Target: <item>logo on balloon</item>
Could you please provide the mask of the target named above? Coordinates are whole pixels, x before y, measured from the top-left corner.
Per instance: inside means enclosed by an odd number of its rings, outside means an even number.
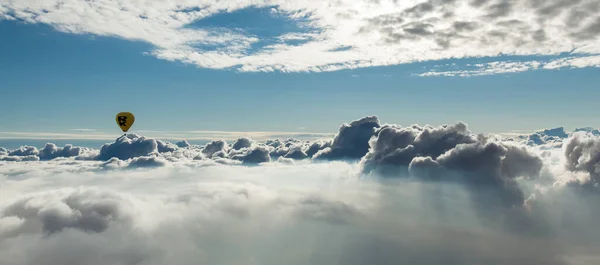
[[[126,126],[127,118],[126,116],[118,116],[118,122],[119,126]]]

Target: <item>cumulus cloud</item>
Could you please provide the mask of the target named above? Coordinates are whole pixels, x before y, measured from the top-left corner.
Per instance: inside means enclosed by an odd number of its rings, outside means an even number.
[[[519,137],[525,140],[527,144],[532,146],[536,145],[557,144],[562,144],[563,139],[567,138],[569,135],[562,126],[558,128],[548,129],[542,130],[530,135],[526,136]]]
[[[251,147],[252,143],[253,143],[252,139],[248,138],[241,138],[239,139],[233,143],[232,148],[236,150],[240,150],[239,149]]]
[[[110,159],[114,157],[123,160],[141,156],[146,156],[158,152],[158,144],[156,140],[137,135],[138,134],[128,134],[118,138],[115,142],[108,144],[103,145],[100,150],[98,157],[98,159],[102,160],[106,160]]]
[[[286,155],[283,157],[299,160],[304,159],[308,157],[308,155],[303,151],[301,146],[296,147],[290,148],[290,149]]]
[[[566,158],[566,168],[572,171],[582,171],[589,174],[594,184],[598,184],[600,181],[600,136],[597,136],[590,133],[585,133],[579,132],[574,134],[574,136],[566,141],[565,144],[564,150]]]
[[[585,127],[583,128],[577,128],[573,131],[576,132],[586,132],[591,133],[591,134],[596,136],[600,136],[600,130],[589,127]]]
[[[269,154],[269,150],[267,148],[260,146],[262,147],[248,148],[244,152],[239,154],[230,155],[231,158],[235,160],[239,160],[247,164],[256,164],[265,162],[269,162],[271,159]]]
[[[482,261],[498,264],[545,264],[570,265],[594,263],[600,260],[596,250],[599,242],[595,221],[599,216],[595,200],[558,187],[528,200],[528,211],[519,216],[527,221],[507,220],[500,214],[497,219],[481,219],[469,198],[473,195],[468,185],[421,181],[392,182],[360,180],[359,164],[342,162],[310,163],[292,163],[282,158],[278,164],[250,167],[228,166],[139,168],[127,170],[74,172],[67,170],[101,162],[78,160],[76,166],[64,165],[55,160],[31,164],[17,172],[18,164],[8,164],[0,169],[0,174],[6,176],[2,188],[8,199],[0,202],[0,263],[5,264],[144,264],[222,264],[226,263],[279,264],[284,260],[291,264],[365,264],[399,264],[408,260],[421,264],[478,264]],[[475,143],[462,144],[434,160],[430,157],[421,160],[438,167],[425,166],[433,172],[457,173],[456,168],[498,177],[496,170],[504,155],[509,156],[511,152],[524,152],[521,147],[512,150],[495,142],[481,140]],[[476,175],[465,174],[463,178],[475,178],[471,184],[479,188],[511,187],[499,179],[476,179]],[[513,224],[521,224],[525,231],[508,230],[502,225],[509,221]],[[531,229],[544,226],[543,233],[530,233]],[[511,179],[519,173],[505,177]],[[491,201],[481,200],[484,205]]]
[[[370,116],[354,121],[349,124],[346,123],[341,126],[338,133],[333,140],[331,147],[327,147],[314,155],[314,159],[340,159],[344,158],[353,159],[359,159],[367,153],[369,149],[369,140],[377,128],[380,126],[378,117],[373,116]]]
[[[228,146],[227,147],[227,142],[222,140],[218,140],[216,141],[212,141],[205,145],[205,146],[202,151],[203,154],[208,157],[212,157],[214,154],[225,150]]]
[[[7,154],[10,156],[37,156],[39,153],[38,149],[36,147],[30,146],[23,146],[19,148],[11,151]]]
[[[384,125],[375,132],[376,137],[373,137],[369,142],[370,150],[361,160],[365,173],[373,170],[383,172],[389,169],[393,171],[398,167],[407,167],[414,157],[425,157],[429,156],[435,159],[440,155],[450,150],[460,144],[476,143],[477,139],[468,129],[466,124],[462,123],[458,123],[454,125],[444,125],[436,128],[429,126],[422,127],[417,125],[410,126],[405,128],[397,125]]]
[[[89,159],[97,155],[97,151],[89,148],[79,147],[68,144],[63,147],[59,147],[53,143],[49,143],[44,146],[44,148],[39,151],[39,156],[41,160],[50,160],[61,157],[77,157],[81,159]]]
[[[8,155],[10,156],[4,156],[0,157],[0,160],[5,161],[12,161],[16,162],[25,161],[38,161],[41,159],[36,155],[17,156],[12,156]]]
[[[395,125],[385,125],[378,129],[375,136],[370,140],[370,151],[360,160],[361,171],[370,176],[392,179],[414,179],[437,185],[459,185],[466,188],[478,215],[493,219],[497,218],[520,219],[524,218],[526,194],[517,181],[518,178],[536,179],[540,176],[544,163],[538,152],[518,143],[505,142],[489,136],[472,134],[463,122],[452,125],[443,125],[438,127],[414,125],[407,127]],[[524,229],[521,222],[506,222],[505,226],[516,229]]]
[[[540,1],[461,1],[417,0],[413,1],[331,0],[318,2],[273,0],[258,2],[249,0],[192,2],[183,0],[165,1],[153,0],[126,2],[119,1],[85,2],[74,0],[55,0],[45,1],[25,0],[17,1],[1,0],[0,5],[0,19],[47,24],[63,32],[109,36],[149,43],[155,47],[148,53],[160,59],[182,62],[213,69],[235,69],[239,71],[281,71],[285,72],[328,71],[410,63],[420,61],[505,55],[528,56],[535,55],[560,56],[547,62],[505,62],[502,57],[495,63],[470,72],[434,73],[429,75],[474,75],[525,71],[535,69],[554,69],[597,66],[600,52],[598,27],[600,2],[596,0],[566,1],[562,0]],[[225,25],[198,27],[196,22],[243,10],[247,11],[268,10],[260,15],[271,17],[275,23],[290,23],[300,30],[282,32],[279,36],[264,36],[251,31]]]
[[[179,141],[175,144],[179,147],[183,148],[191,146],[187,140],[181,140],[183,141]]]
[[[305,152],[308,155],[306,156],[312,157],[319,151],[326,148],[331,146],[331,141],[327,141],[319,140],[311,143],[307,146]]]
[[[143,156],[141,157],[136,157],[131,160],[128,166],[131,167],[156,167],[165,166],[168,162],[163,158],[155,156]]]
[[[522,141],[508,141],[494,136],[473,134],[464,123],[436,126],[380,124],[376,117],[366,117],[341,126],[334,140],[305,141],[296,139],[260,141],[240,140],[230,144],[224,141],[214,141],[202,146],[169,143],[133,134],[121,137],[94,152],[69,145],[61,148],[49,143],[44,148],[24,147],[13,150],[0,149],[0,161],[0,170],[2,181],[0,207],[0,264],[7,264],[171,264],[279,264],[283,261],[293,264],[400,264],[409,261],[420,264],[531,264],[577,265],[598,263],[599,234],[595,222],[600,216],[600,193],[595,185],[599,179],[600,136],[594,135],[594,128],[580,128],[574,134],[558,127],[536,133],[565,143],[548,149]],[[424,6],[413,12],[429,12],[429,7]],[[312,154],[327,160],[307,159]],[[93,159],[77,159],[92,154]],[[347,158],[360,158],[359,162]]]

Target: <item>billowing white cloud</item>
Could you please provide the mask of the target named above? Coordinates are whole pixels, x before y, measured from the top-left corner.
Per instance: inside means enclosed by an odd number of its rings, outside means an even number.
[[[478,264],[483,261],[494,264],[542,264],[575,265],[599,262],[600,232],[595,221],[600,217],[599,165],[600,139],[593,128],[580,128],[574,134],[559,128],[537,132],[540,139],[556,141],[562,145],[547,146],[529,142],[531,137],[510,141],[494,136],[472,134],[465,123],[437,126],[380,124],[378,117],[366,117],[341,126],[335,139],[314,142],[295,139],[261,141],[245,138],[230,142],[216,140],[205,145],[173,144],[133,134],[121,137],[99,150],[49,144],[42,148],[24,147],[13,150],[0,149],[0,264],[104,264],[282,264],[399,264],[409,261],[420,264]],[[309,158],[321,150],[329,150],[329,160],[359,157],[361,162],[327,161]]]
[[[256,167],[203,163],[154,168],[139,167],[107,171],[96,171],[100,161],[55,160],[50,161],[7,163],[0,167],[2,179],[0,207],[0,263],[16,265],[41,263],[51,265],[74,264],[210,264],[307,264],[400,264],[408,260],[420,264],[478,264],[482,261],[497,264],[544,264],[575,265],[600,262],[597,247],[600,243],[595,221],[600,215],[597,208],[598,198],[580,191],[575,187],[538,183],[543,189],[531,189],[526,180],[514,180],[528,196],[524,205],[503,211],[497,208],[495,218],[486,218],[472,202],[470,187],[459,183],[416,181],[375,181],[361,179],[360,164],[340,162],[306,163],[281,160]],[[485,145],[467,145],[436,160],[447,169],[477,161],[473,168],[488,174],[499,154],[488,150],[503,151],[492,143]],[[564,155],[561,161],[549,163],[546,167],[565,162]],[[506,185],[502,181],[487,185]],[[486,200],[478,200],[485,206]]]
[[[242,0],[229,1],[145,0],[128,1],[28,0],[0,0],[0,19],[16,19],[30,23],[45,23],[61,31],[79,34],[86,33],[147,42],[155,46],[150,54],[162,59],[193,64],[202,67],[217,69],[233,68],[242,71],[278,71],[289,72],[322,71],[400,64],[432,60],[509,55],[547,55],[554,56],[567,53],[574,57],[561,58],[542,65],[537,62],[516,63],[499,62],[474,72],[446,73],[454,75],[470,75],[517,72],[540,68],[553,69],[561,68],[598,66],[600,11],[600,0],[561,0],[537,1],[495,0],[491,1],[465,0],[414,0],[406,1],[384,0],[362,0],[290,1],[276,0],[264,1]],[[192,23],[228,12],[234,12],[248,8],[263,8],[271,11],[263,14],[294,21],[302,30],[298,32],[284,32],[274,41],[239,29],[215,26],[209,27],[194,27]]]

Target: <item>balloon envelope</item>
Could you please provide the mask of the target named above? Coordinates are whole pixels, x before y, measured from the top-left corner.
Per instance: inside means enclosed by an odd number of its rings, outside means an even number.
[[[123,132],[127,132],[133,124],[135,120],[135,118],[133,114],[129,112],[121,112],[117,114],[116,118],[116,122]]]

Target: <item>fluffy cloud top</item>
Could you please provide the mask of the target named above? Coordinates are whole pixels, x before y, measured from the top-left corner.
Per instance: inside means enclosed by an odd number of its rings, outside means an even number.
[[[349,124],[343,124],[340,128],[338,133],[333,140],[331,147],[327,147],[314,155],[315,158],[320,159],[338,159],[342,158],[357,159],[365,155],[369,149],[369,139],[373,136],[374,130],[380,126],[378,117],[370,116],[352,122]]]
[[[388,166],[394,167],[401,166],[408,166],[414,157],[425,157],[429,156],[435,158],[448,151],[460,144],[465,144],[474,143],[478,140],[471,134],[465,123],[459,123],[450,126],[446,125],[436,128],[430,126],[422,127],[415,125],[405,128],[395,125],[384,125],[375,132],[376,137],[372,138],[369,142],[370,149],[368,153],[363,157],[361,162],[364,166],[364,170],[367,172],[373,169],[385,171]]]
[[[572,171],[582,171],[588,173],[593,180],[593,183],[597,184],[600,183],[600,136],[597,136],[590,133],[576,133],[573,137],[567,140],[565,144],[565,155],[567,158],[566,164],[568,169]]]
[[[78,34],[85,33],[143,41],[153,45],[152,55],[165,60],[179,61],[213,69],[233,68],[242,71],[331,71],[350,68],[402,64],[420,61],[505,55],[549,55],[570,54],[547,62],[503,62],[482,66],[467,75],[482,73],[488,74],[525,71],[535,69],[558,69],[568,67],[596,67],[600,65],[599,19],[600,4],[599,0],[577,0],[524,1],[504,0],[485,1],[427,0],[395,1],[390,0],[294,1],[273,0],[260,2],[247,0],[193,2],[182,0],[165,1],[151,0],[125,2],[116,0],[84,2],[76,0],[22,1],[0,0],[0,19],[48,24],[60,31]],[[299,29],[274,36],[255,35],[249,29],[229,28],[225,25],[194,26],[198,22],[228,13],[242,15],[241,10],[270,10],[259,15],[271,16],[275,24],[290,23]],[[445,75],[460,75],[463,69],[451,74],[446,70]]]
[[[173,144],[133,134],[119,138],[97,150],[48,144],[44,148],[24,147],[13,150],[0,149],[0,159],[14,161],[0,161],[1,192],[0,209],[0,264],[28,264],[139,264],[143,265],[166,264],[307,264],[400,264],[409,261],[420,264],[545,264],[568,265],[595,264],[599,262],[600,233],[595,222],[600,216],[599,168],[600,138],[590,129],[568,134],[563,144],[552,148],[471,133],[465,123],[437,126],[379,124],[377,117],[366,117],[342,126],[335,139],[311,142],[291,139],[260,142],[249,139],[235,142],[214,141],[202,146]],[[335,149],[340,154],[362,154],[360,163],[346,161],[349,156],[327,157],[344,161],[311,161],[309,153]],[[565,130],[548,130],[543,133],[563,140]]]

